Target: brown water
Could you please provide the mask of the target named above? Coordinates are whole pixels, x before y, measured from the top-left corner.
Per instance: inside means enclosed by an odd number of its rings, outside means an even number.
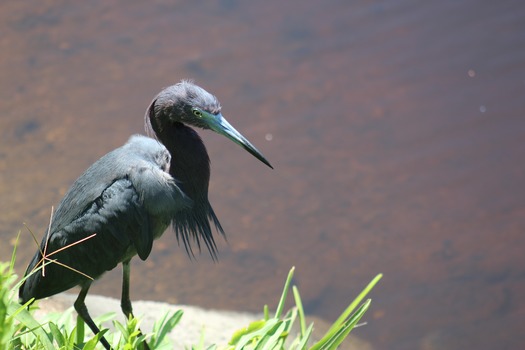
[[[192,78],[219,97],[227,119],[259,148],[276,167],[272,172],[237,146],[219,136],[202,132],[212,160],[211,201],[228,234],[228,243],[219,240],[220,262],[216,265],[204,254],[192,263],[169,233],[157,242],[148,262],[134,261],[131,297],[201,305],[212,308],[260,311],[264,302],[274,306],[289,267],[297,266],[296,279],[308,312],[333,320],[366,283],[380,271],[386,276],[372,293],[373,305],[366,317],[368,325],[354,332],[380,349],[516,349],[525,347],[525,234],[525,5],[520,1],[442,1],[425,4],[419,1],[268,1],[255,3],[227,0],[216,2],[76,2],[59,1],[3,2],[0,6],[0,109],[0,218],[1,260],[9,260],[15,234],[22,229],[17,266],[20,274],[36,249],[23,223],[41,235],[47,224],[51,205],[56,205],[73,180],[97,158],[126,141],[130,134],[142,132],[142,113],[158,90],[183,78]],[[120,269],[105,275],[92,292],[119,297]]]

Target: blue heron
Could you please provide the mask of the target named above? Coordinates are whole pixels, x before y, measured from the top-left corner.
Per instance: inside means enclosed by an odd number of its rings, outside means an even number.
[[[147,259],[152,249],[153,241],[161,236],[171,224],[179,242],[183,244],[187,253],[193,255],[192,244],[196,244],[200,251],[202,241],[213,258],[217,258],[217,249],[212,232],[212,226],[223,236],[224,232],[208,200],[208,189],[210,174],[210,161],[205,147],[200,137],[190,126],[211,130],[225,136],[242,147],[265,164],[272,167],[262,154],[245,138],[231,126],[221,114],[221,107],[216,97],[189,81],[182,82],[163,89],[152,101],[145,114],[145,125],[147,132],[155,138],[138,135],[132,136],[127,143],[105,155],[88,168],[73,184],[62,199],[42,240],[39,251],[35,254],[26,271],[27,278],[19,291],[20,300],[24,304],[33,298],[40,299],[65,291],[75,286],[80,286],[80,292],[74,304],[75,310],[96,335],[99,331],[89,314],[84,300],[93,281],[122,262],[123,268],[123,278],[121,300],[122,311],[128,318],[133,315],[129,292],[130,282],[130,260],[137,254],[141,260]],[[101,337],[103,347],[110,349],[109,343]]]

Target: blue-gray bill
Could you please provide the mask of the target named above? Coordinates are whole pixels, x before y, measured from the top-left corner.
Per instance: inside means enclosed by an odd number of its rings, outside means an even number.
[[[251,154],[262,162],[268,166],[273,169],[273,166],[269,162],[255,146],[254,146],[241,134],[220,114],[214,115],[210,115],[211,118],[208,121],[210,129],[220,134],[225,136],[234,142],[242,147]]]

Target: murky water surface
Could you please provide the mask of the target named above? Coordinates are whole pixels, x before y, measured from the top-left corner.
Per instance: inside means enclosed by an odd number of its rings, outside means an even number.
[[[47,224],[51,206],[56,205],[74,179],[101,155],[125,142],[131,133],[142,133],[143,113],[151,99],[163,86],[191,77],[221,99],[224,115],[269,158],[276,170],[270,170],[225,138],[202,131],[212,162],[211,201],[228,235],[228,243],[219,239],[220,261],[214,264],[205,254],[190,262],[171,233],[157,241],[149,261],[133,263],[132,298],[196,304],[212,308],[260,311],[264,303],[274,305],[289,267],[297,266],[296,279],[308,312],[332,320],[374,275],[381,272],[386,275],[371,295],[374,303],[366,318],[369,324],[354,332],[378,349],[515,349],[524,347],[525,283],[525,7],[521,1],[442,1],[426,4],[416,1],[339,1],[191,2],[161,0],[153,2],[105,1],[76,2],[60,1],[5,2],[0,5],[0,213],[1,260],[8,260],[16,232],[22,230],[17,266],[20,274],[36,249],[23,223],[41,236]],[[92,292],[119,297],[120,269],[104,275]]]

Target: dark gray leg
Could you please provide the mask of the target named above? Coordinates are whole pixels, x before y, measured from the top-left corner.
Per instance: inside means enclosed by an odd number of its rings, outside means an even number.
[[[121,304],[121,308],[123,312],[127,319],[133,316],[132,305],[130,299],[130,294],[129,290],[130,282],[130,260],[123,262],[123,274],[122,289]]]
[[[85,299],[89,289],[91,285],[91,282],[86,282],[81,285],[81,290],[74,304],[74,307],[78,314],[83,320],[90,328],[94,334],[98,334],[100,331],[90,316],[88,312],[87,308],[85,304]],[[100,338],[100,342],[107,350],[111,350],[111,347],[107,341],[104,337]]]
[[[123,276],[122,289],[121,304],[121,308],[123,312],[127,319],[133,317],[132,305],[130,299],[129,287],[130,285],[130,260],[128,260],[123,262]],[[150,350],[145,340],[142,344],[144,350]],[[143,334],[139,329],[141,335]]]

